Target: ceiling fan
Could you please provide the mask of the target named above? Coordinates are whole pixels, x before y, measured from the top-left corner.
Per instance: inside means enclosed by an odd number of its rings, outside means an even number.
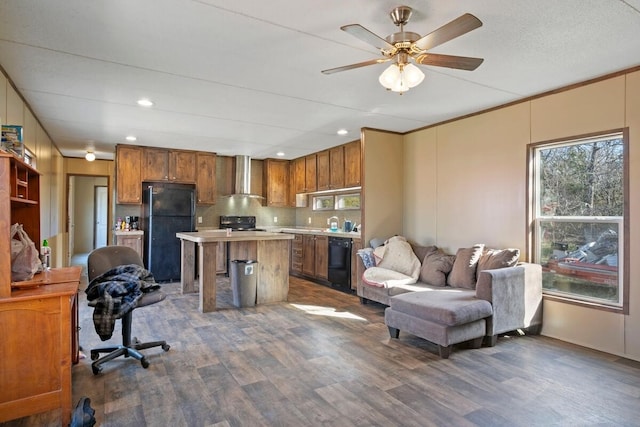
[[[472,14],[467,13],[442,26],[434,31],[424,36],[413,32],[404,31],[404,27],[408,22],[412,13],[412,8],[407,6],[397,6],[390,13],[390,17],[394,24],[399,27],[399,31],[383,38],[370,31],[360,24],[343,25],[340,29],[377,48],[384,57],[363,62],[325,70],[321,73],[330,74],[376,64],[394,61],[380,76],[379,81],[385,88],[401,94],[421,83],[424,78],[424,73],[412,63],[473,71],[483,62],[483,58],[465,57],[431,53],[427,51],[437,46],[482,26],[482,22]]]

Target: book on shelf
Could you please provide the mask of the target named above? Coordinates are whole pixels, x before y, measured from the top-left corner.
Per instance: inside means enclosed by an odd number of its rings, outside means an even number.
[[[23,127],[16,125],[2,125],[1,130],[1,148],[6,151],[15,155],[22,159],[24,158],[25,152],[23,140]]]

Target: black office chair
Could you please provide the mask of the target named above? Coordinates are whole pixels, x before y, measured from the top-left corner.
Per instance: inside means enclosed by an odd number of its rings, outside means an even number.
[[[121,356],[128,357],[130,356],[140,361],[143,368],[147,368],[150,364],[138,350],[161,346],[164,351],[168,351],[171,347],[164,341],[158,341],[143,343],[136,338],[131,338],[132,315],[133,309],[127,312],[122,318],[122,345],[93,349],[90,352],[92,362],[92,371],[96,375],[102,371],[102,364]],[[118,266],[133,264],[144,266],[139,254],[133,249],[125,246],[108,246],[96,249],[89,254],[87,264],[89,282],[104,273]],[[154,304],[165,299],[166,295],[158,289],[144,294],[139,298],[136,308]],[[100,358],[99,353],[108,353]]]

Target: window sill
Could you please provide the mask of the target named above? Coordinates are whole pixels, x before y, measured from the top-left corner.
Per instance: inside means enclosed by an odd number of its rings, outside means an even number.
[[[593,309],[603,311],[626,315],[628,314],[628,307],[621,306],[621,307],[598,303],[580,300],[569,297],[566,297],[553,294],[545,294],[543,289],[543,299],[545,300],[559,302]]]

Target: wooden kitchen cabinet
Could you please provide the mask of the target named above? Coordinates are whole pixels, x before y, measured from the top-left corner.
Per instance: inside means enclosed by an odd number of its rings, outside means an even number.
[[[142,181],[163,181],[168,180],[169,169],[168,156],[168,150],[159,148],[144,148],[143,151],[142,176]]]
[[[216,188],[216,165],[217,155],[214,153],[210,153],[198,152],[196,155],[196,165],[197,171],[196,180],[197,202],[199,204],[215,204],[217,195]]]
[[[324,235],[315,235],[315,272],[314,277],[325,281],[328,280],[328,236]]]
[[[158,148],[144,147],[143,152],[142,181],[167,181],[183,183],[196,183],[196,153],[191,151],[173,150],[169,150]]]
[[[304,193],[306,190],[306,182],[305,184],[306,176],[306,161],[304,157],[293,159],[293,164],[295,180],[294,179],[295,185],[295,194]]]
[[[328,236],[324,235],[316,235],[306,234],[302,236],[302,274],[308,277],[326,282],[328,279]]]
[[[271,159],[266,159],[263,164],[263,172],[264,176],[263,180],[265,199],[266,205],[272,207],[284,207],[288,206],[288,201],[289,162],[285,160]]]
[[[351,289],[356,291],[358,279],[361,278],[364,271],[363,265],[358,258],[357,251],[363,248],[361,238],[353,238],[352,241],[351,267]]]
[[[331,189],[331,185],[330,178],[331,174],[330,161],[330,154],[329,150],[325,150],[320,152],[316,153],[316,164],[317,168],[316,172],[317,180],[317,190],[327,190]]]
[[[117,203],[124,204],[140,204],[142,197],[142,178],[141,171],[143,152],[141,147],[125,145],[117,145],[116,150],[116,181]]]
[[[287,206],[292,207],[296,207],[296,187],[294,162],[289,160],[289,166],[288,164],[289,172],[288,197],[287,198]]]
[[[196,152],[188,151],[183,151],[169,150],[169,176],[170,181],[185,183],[196,183]]]
[[[313,277],[315,276],[315,236],[310,234],[304,234],[302,237],[302,254],[303,258],[302,267],[302,274]]]
[[[328,150],[326,150],[316,153],[316,163],[317,169],[316,173],[317,179],[317,190],[335,190],[344,188],[345,165],[344,164],[344,146],[339,146]]]
[[[114,231],[114,241],[115,245],[121,246],[125,246],[129,247],[133,249],[140,255],[141,259],[144,259],[143,246],[144,248],[143,240],[144,236],[144,232],[140,230],[134,230],[132,231]]]
[[[329,150],[329,158],[330,164],[329,168],[330,174],[330,189],[340,189],[345,187],[345,174],[344,151],[344,146],[339,146],[333,148]]]
[[[295,236],[291,243],[290,266],[290,270],[291,274],[296,275],[301,275],[303,268],[303,235],[299,234],[295,234]]]
[[[361,186],[361,143],[359,140],[344,145],[345,182],[344,187],[352,187]]]
[[[305,157],[305,192],[312,192],[317,190],[317,158],[316,154],[312,154]]]

